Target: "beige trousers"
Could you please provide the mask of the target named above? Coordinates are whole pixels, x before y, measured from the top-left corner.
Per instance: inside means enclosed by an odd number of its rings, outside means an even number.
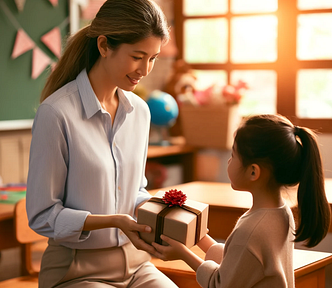
[[[56,243],[50,238],[49,244],[43,255],[40,274],[39,275],[39,287],[43,288],[58,287],[56,288],[71,287],[79,287],[85,288],[89,287],[100,288],[108,288],[112,287],[121,288],[129,287],[134,288],[138,287],[145,288],[153,288],[157,287],[168,288],[177,287],[174,283],[157,269],[154,265],[149,262],[151,256],[144,251],[138,250],[130,243],[123,246],[103,249],[70,249]]]

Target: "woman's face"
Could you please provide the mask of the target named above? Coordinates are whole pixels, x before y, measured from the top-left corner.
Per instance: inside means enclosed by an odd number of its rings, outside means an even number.
[[[151,36],[134,44],[121,44],[118,49],[114,51],[108,48],[107,49],[106,58],[103,64],[106,74],[107,80],[117,87],[127,91],[132,91],[143,77],[147,76],[151,72],[157,57],[160,52],[160,48],[162,42],[160,38],[154,37]]]

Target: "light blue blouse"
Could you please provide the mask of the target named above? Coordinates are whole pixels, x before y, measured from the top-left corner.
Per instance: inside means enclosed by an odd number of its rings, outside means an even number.
[[[119,104],[113,126],[110,115],[101,106],[92,88],[85,70],[83,70],[76,79],[58,90],[46,99],[38,108],[32,130],[32,137],[27,188],[27,210],[30,227],[38,233],[51,238],[62,245],[75,249],[92,249],[116,246],[121,246],[129,241],[125,234],[117,228],[112,228],[89,231],[82,231],[86,217],[90,214],[128,214],[132,216],[137,205],[151,197],[145,188],[147,184],[145,172],[150,124],[150,113],[146,102],[133,93],[118,89]]]

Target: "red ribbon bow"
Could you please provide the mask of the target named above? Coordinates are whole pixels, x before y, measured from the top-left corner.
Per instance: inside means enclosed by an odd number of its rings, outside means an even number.
[[[166,205],[167,203],[169,207],[176,206],[176,205],[181,207],[185,202],[187,200],[187,196],[180,190],[179,191],[176,189],[172,189],[168,191],[167,191],[162,198]]]

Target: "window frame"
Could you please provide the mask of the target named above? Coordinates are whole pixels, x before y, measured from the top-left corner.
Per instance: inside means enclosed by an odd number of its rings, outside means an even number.
[[[276,111],[290,119],[295,125],[308,127],[320,133],[332,133],[332,119],[312,118],[300,118],[296,116],[296,97],[297,71],[300,69],[332,69],[332,60],[298,60],[296,57],[296,50],[297,16],[301,14],[320,13],[332,13],[332,9],[298,10],[296,0],[278,0],[278,9],[276,12],[258,13],[232,14],[230,10],[225,14],[221,15],[197,16],[185,16],[183,13],[184,0],[174,0],[173,8],[174,10],[174,28],[176,41],[178,49],[177,59],[183,59],[184,51],[184,22],[188,19],[215,18],[222,17],[226,18],[229,24],[232,16],[272,15],[276,15],[278,19],[277,59],[275,62],[242,64],[230,62],[230,41],[228,41],[228,61],[225,63],[189,63],[193,69],[204,70],[226,70],[228,77],[228,84],[231,70],[247,70],[264,69],[274,70],[277,74],[277,96]],[[230,32],[231,27],[228,24],[228,36]],[[228,7],[230,7],[230,0],[228,0]],[[287,31],[287,33],[282,33],[282,31]]]

